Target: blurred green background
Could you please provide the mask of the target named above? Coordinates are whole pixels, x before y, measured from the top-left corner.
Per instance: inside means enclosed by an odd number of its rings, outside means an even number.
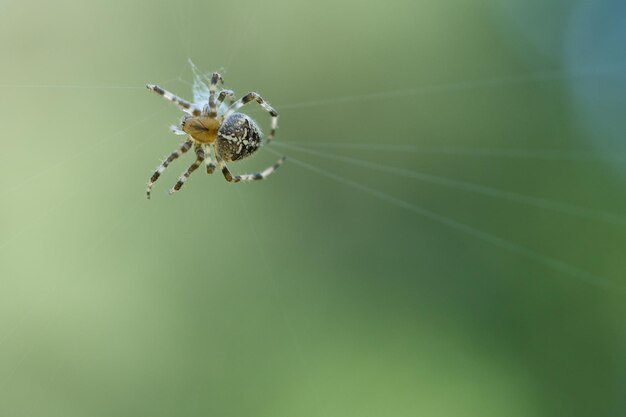
[[[626,6],[620,1],[465,0],[364,2],[355,0],[287,1],[5,1],[0,1],[0,121],[3,127],[0,178],[0,416],[236,416],[447,416],[626,416],[626,195],[626,122],[623,116],[626,100]],[[155,186],[152,200],[145,199],[145,185],[156,165],[180,143],[167,129],[182,113],[143,87],[151,81],[191,99],[189,57],[204,71],[224,69],[226,84],[239,94],[257,90],[281,112],[280,128],[273,151],[291,158],[269,181],[234,186],[199,170],[174,197],[166,192],[192,160],[189,155],[173,164]],[[278,157],[266,149],[248,161],[230,165],[236,173],[263,169]],[[247,109],[268,130],[267,114]]]

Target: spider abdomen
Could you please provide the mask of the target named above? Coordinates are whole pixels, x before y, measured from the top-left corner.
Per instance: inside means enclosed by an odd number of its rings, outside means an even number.
[[[219,129],[216,144],[216,150],[223,159],[229,161],[234,161],[242,159],[252,154],[259,148],[261,140],[261,131],[251,118],[241,113],[233,113],[225,120]]]

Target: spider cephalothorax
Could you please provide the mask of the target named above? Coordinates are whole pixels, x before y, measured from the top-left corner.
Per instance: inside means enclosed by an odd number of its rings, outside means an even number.
[[[251,117],[235,111],[254,100],[271,115],[271,130],[266,140],[268,144],[273,137],[277,128],[278,114],[258,93],[250,92],[234,103],[234,92],[230,90],[222,90],[217,94],[217,83],[223,82],[220,73],[212,73],[208,87],[202,82],[195,79],[208,89],[208,98],[192,103],[185,100],[156,85],[148,84],[147,88],[175,104],[186,113],[179,126],[172,126],[171,129],[175,134],[187,136],[187,140],[162,163],[153,174],[148,184],[147,195],[149,199],[152,186],[171,162],[194,146],[196,160],[179,179],[174,187],[170,189],[170,193],[178,191],[193,172],[206,160],[207,173],[212,174],[216,167],[211,156],[211,152],[215,154],[216,161],[227,181],[235,182],[265,179],[281,165],[285,158],[281,158],[272,166],[259,173],[238,175],[232,175],[224,162],[240,160],[252,154],[261,146],[262,132]],[[224,105],[226,97],[230,100],[231,106]]]

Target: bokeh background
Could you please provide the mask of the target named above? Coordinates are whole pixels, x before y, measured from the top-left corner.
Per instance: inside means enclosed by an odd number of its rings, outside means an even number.
[[[4,1],[0,1],[0,143],[0,415],[9,417],[160,416],[403,416],[626,416],[626,145],[626,48],[626,5],[620,0],[437,0],[372,2],[356,0],[292,1]],[[152,200],[145,199],[145,183],[156,166],[180,141],[167,130],[182,113],[143,87],[148,81],[191,98],[189,57],[204,71],[224,70],[227,86],[240,93],[259,90],[282,114],[276,143],[249,160],[230,167],[239,173],[262,169],[284,153],[289,161],[267,181],[234,186],[198,171],[175,197],[166,193],[193,157],[174,162],[155,187]],[[251,107],[247,110],[267,129],[268,116]]]

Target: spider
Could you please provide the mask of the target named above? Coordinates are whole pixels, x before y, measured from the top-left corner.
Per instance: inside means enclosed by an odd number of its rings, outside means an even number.
[[[277,129],[278,113],[258,94],[252,91],[236,101],[234,91],[224,89],[217,91],[218,83],[224,84],[220,73],[214,72],[210,76],[208,89],[197,73],[194,85],[194,103],[185,100],[157,85],[147,83],[146,87],[179,107],[185,114],[178,126],[171,126],[170,130],[177,135],[184,135],[188,137],[178,149],[171,153],[156,170],[149,180],[146,193],[148,200],[154,184],[170,163],[193,147],[196,155],[196,160],[181,176],[176,184],[169,190],[170,194],[179,191],[191,174],[206,160],[207,174],[212,174],[218,165],[226,180],[233,183],[265,179],[284,163],[285,157],[280,158],[275,164],[258,173],[250,174],[232,175],[225,162],[238,161],[251,155],[260,147],[262,134],[260,129],[252,118],[236,111],[248,103],[255,100],[271,117],[271,131],[264,143],[270,143]],[[230,106],[223,103],[228,97]],[[210,154],[212,149],[217,165]]]

